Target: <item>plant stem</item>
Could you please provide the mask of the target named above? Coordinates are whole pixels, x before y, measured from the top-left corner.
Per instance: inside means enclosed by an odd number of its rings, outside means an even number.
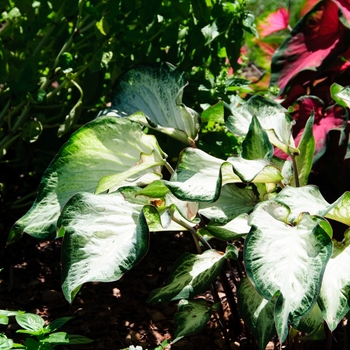
[[[181,220],[178,219],[173,216],[172,215],[172,220],[182,226],[187,230],[198,240],[208,249],[212,249],[212,248],[208,242],[201,236],[199,235],[195,229],[186,223]]]
[[[45,35],[44,35],[39,43],[35,49],[33,53],[33,56],[35,56],[40,53],[41,50],[46,43],[52,33],[56,28],[57,27],[57,23],[60,21],[63,16],[63,12],[64,6],[63,4],[56,14],[55,18],[52,25],[50,27],[47,31]]]
[[[298,171],[297,166],[296,157],[297,156],[293,155],[290,157],[292,158],[293,166],[294,175],[295,179],[295,183],[296,187],[300,187],[300,183]]]
[[[3,119],[7,112],[10,106],[10,100],[11,102],[10,98],[1,112],[0,115],[0,122]]]
[[[174,170],[171,165],[167,162],[166,161],[165,166],[166,168],[170,174],[171,176],[174,172]]]

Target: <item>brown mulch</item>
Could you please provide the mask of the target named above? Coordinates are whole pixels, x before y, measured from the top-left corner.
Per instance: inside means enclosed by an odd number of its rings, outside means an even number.
[[[94,340],[92,344],[57,347],[63,349],[123,349],[133,345],[139,345],[146,349],[153,349],[163,341],[172,337],[176,327],[173,321],[174,314],[177,310],[177,302],[154,304],[145,303],[152,290],[165,284],[172,264],[183,252],[196,249],[187,234],[171,233],[151,234],[151,242],[148,254],[142,261],[118,281],[110,283],[88,283],[84,285],[71,306],[65,299],[61,290],[60,260],[61,256],[61,241],[40,242],[26,235],[19,242],[1,250],[1,259],[0,288],[1,292],[0,309],[19,310],[38,314],[44,318],[48,323],[57,318],[67,316],[74,316],[62,329],[68,333],[83,335]],[[216,320],[213,317],[204,331],[197,335],[183,339],[172,345],[170,349],[228,349]],[[20,342],[26,336],[14,332],[19,328],[12,317],[9,326],[1,326],[0,331],[5,332],[8,337]],[[221,293],[224,303],[225,294]],[[233,340],[231,346],[236,347]],[[2,232],[2,239],[6,233]]]

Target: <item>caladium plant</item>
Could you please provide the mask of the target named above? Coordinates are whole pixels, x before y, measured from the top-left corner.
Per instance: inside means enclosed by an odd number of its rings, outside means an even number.
[[[14,243],[24,232],[41,239],[64,238],[62,246],[62,288],[67,301],[72,302],[84,283],[93,281],[108,282],[118,280],[147,254],[150,233],[162,231],[190,231],[199,253],[185,253],[173,264],[168,283],[152,292],[148,302],[179,300],[179,312],[174,316],[177,328],[173,342],[201,330],[218,307],[196,299],[197,295],[207,290],[225,267],[228,260],[239,258],[236,241],[244,241],[245,277],[239,282],[238,293],[240,315],[251,329],[262,350],[275,333],[283,344],[291,327],[319,337],[324,321],[332,331],[350,309],[350,276],[342,267],[350,263],[349,234],[347,230],[341,242],[334,240],[329,219],[350,225],[349,205],[350,193],[346,193],[333,203],[327,203],[317,187],[307,184],[313,162],[315,143],[313,134],[315,115],[311,113],[297,145],[293,136],[294,121],[281,104],[261,96],[253,96],[245,102],[220,103],[205,110],[201,115],[183,104],[181,98],[186,82],[184,76],[168,63],[157,66],[136,66],[120,77],[113,105],[100,113],[99,117],[75,132],[53,160],[43,176],[37,199],[30,210],[14,224],[7,243]],[[207,120],[210,113],[215,113],[215,120],[222,120],[225,127],[242,140],[240,154],[234,152],[226,159],[221,159],[200,149],[201,121]],[[183,146],[175,170],[154,135],[148,133],[151,129],[182,142]],[[340,104],[347,104],[349,93],[338,87],[336,93]],[[211,239],[226,241],[225,251],[211,248]],[[283,151],[288,157],[282,160],[274,156],[275,148]]]
[[[291,110],[291,115],[297,123],[293,133],[297,145],[301,136],[306,122],[312,110],[315,114],[314,135],[316,140],[315,161],[319,159],[326,151],[327,141],[330,131],[339,130],[338,142],[340,147],[332,154],[341,161],[344,157],[344,147],[347,143],[349,131],[348,124],[348,105],[340,103],[332,89],[332,84],[345,86],[349,85],[350,54],[348,43],[350,32],[350,5],[348,1],[324,0],[317,2],[312,8],[307,11],[272,56],[271,70],[272,74],[270,84],[279,88],[281,92],[280,96],[283,100],[282,105]],[[287,158],[281,153],[277,153],[278,157]]]

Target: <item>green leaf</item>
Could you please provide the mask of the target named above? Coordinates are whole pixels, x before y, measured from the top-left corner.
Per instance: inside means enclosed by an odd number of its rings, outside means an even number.
[[[254,337],[258,342],[259,349],[264,350],[271,339],[275,334],[274,313],[274,303],[263,298],[256,290],[247,277],[245,277],[238,286],[238,306],[240,314],[247,325],[253,333]]]
[[[84,336],[71,334],[68,334],[69,344],[85,344],[94,342],[95,341]]]
[[[108,34],[109,30],[109,25],[105,17],[102,17],[100,21],[96,22],[96,26],[101,34],[105,35],[106,36]]]
[[[307,121],[299,143],[298,147],[300,154],[296,158],[297,170],[298,170],[300,186],[305,186],[308,182],[308,177],[312,168],[314,154],[315,148],[315,139],[313,135],[314,113],[313,110],[310,117]]]
[[[288,154],[298,154],[298,151],[295,147],[291,131],[293,123],[292,119],[286,115],[286,110],[279,104],[273,101],[258,95],[255,95],[236,109],[236,107],[229,108],[228,113],[229,114],[226,118],[226,125],[233,134],[245,137],[249,130],[249,126],[254,115],[258,118],[262,128],[266,131],[269,139],[272,144]]]
[[[62,317],[53,321],[47,326],[44,328],[48,331],[46,332],[53,332],[57,330],[61,327],[67,322],[73,318],[74,317]]]
[[[344,235],[344,240],[341,242],[334,241],[333,254],[327,265],[323,278],[319,299],[319,305],[321,309],[323,317],[331,331],[334,330],[342,319],[350,309],[350,272],[348,268],[350,261],[350,232],[348,229]]]
[[[209,45],[214,39],[220,35],[220,33],[217,26],[216,21],[213,21],[213,22],[207,25],[201,29],[201,31],[205,38],[205,45]]]
[[[69,339],[67,333],[65,332],[56,332],[51,334],[50,334],[43,339],[40,340],[41,343],[60,344],[67,344],[69,343]]]
[[[350,86],[344,87],[336,83],[333,83],[330,88],[332,99],[338,104],[344,107],[349,108],[350,108]]]
[[[251,188],[241,188],[234,184],[227,184],[222,187],[221,191],[220,196],[217,201],[210,203],[200,203],[198,212],[206,217],[211,220],[212,223],[216,222],[217,223],[225,224],[233,219],[243,213],[249,213],[254,207],[257,204],[258,200],[254,192]]]
[[[122,193],[117,192],[110,194],[95,195],[88,193],[78,193],[67,202],[58,221],[58,227],[63,227],[65,231],[65,236],[62,247],[62,267],[63,293],[70,304],[83,284],[87,282],[109,282],[117,280],[143,258],[148,249],[149,231],[142,210],[142,205],[131,203],[125,200]]]
[[[275,313],[276,330],[282,343],[288,335],[288,327],[290,323],[295,323],[310,310],[317,300],[324,270],[332,252],[332,243],[327,233],[323,228],[324,224],[330,226],[326,220],[303,212],[295,222],[288,222],[290,211],[288,207],[270,199],[259,204],[250,216],[249,224],[253,226],[245,241],[244,258],[247,274],[254,284],[257,290],[265,299],[270,300],[277,294]]]
[[[24,140],[29,143],[33,143],[33,142],[37,141],[43,130],[43,127],[40,121],[36,120],[32,120],[24,124],[21,135],[23,139]]]
[[[202,112],[201,117],[202,122],[212,124],[218,123],[220,124],[224,124],[224,103],[221,101],[214,105],[209,107]]]
[[[249,126],[249,130],[242,144],[242,158],[251,160],[260,159],[266,159],[270,160],[272,158],[274,150],[268,138],[267,133],[263,130],[259,121],[257,117],[253,114],[252,120]]]
[[[16,311],[0,310],[0,324],[5,325],[7,325],[9,321],[9,318],[7,317],[14,316],[25,313],[22,311]]]
[[[330,204],[329,211],[324,215],[328,218],[338,221],[345,224],[345,225],[350,226],[350,214],[349,210],[350,206],[350,192],[345,192],[342,196],[331,205]]]
[[[181,141],[192,146],[197,137],[199,129],[199,115],[193,110],[185,106],[182,102],[182,98],[183,90],[187,83],[183,74],[179,73],[174,66],[165,63],[158,66],[152,66],[140,65],[130,70],[119,78],[116,90],[116,95],[111,108],[102,111],[99,115],[107,115],[121,117],[127,117],[142,124],[164,133]]]
[[[292,326],[300,331],[307,333],[312,333],[318,330],[320,326],[322,326],[324,322],[321,310],[317,302],[315,304],[311,310],[304,316],[300,319],[298,323],[294,324]]]
[[[152,198],[164,198],[166,194],[170,193],[169,192],[169,189],[164,185],[162,181],[158,180],[153,182],[147,186],[136,193],[136,196],[143,195]]]
[[[211,222],[205,227],[200,229],[199,232],[202,236],[207,235],[213,236],[216,238],[226,241],[234,240],[242,237],[243,236],[247,235],[250,230],[250,226],[248,224],[248,214],[242,214],[224,225],[220,225],[215,222]]]
[[[148,302],[161,302],[182,299],[192,298],[206,289],[218,275],[226,258],[237,259],[238,253],[235,247],[231,245],[227,247],[225,255],[222,253],[213,249],[207,250],[201,254],[191,254],[187,252],[182,255],[174,264],[170,274],[168,283],[165,287],[156,289],[151,292]]]
[[[160,175],[161,169],[158,165],[148,170],[143,170],[140,160],[140,154],[149,154],[158,160],[162,159],[163,155],[154,136],[143,134],[141,126],[126,119],[105,117],[97,119],[86,125],[73,134],[70,139],[61,149],[44,173],[41,182],[38,195],[31,209],[21,218],[16,222],[9,235],[8,242],[12,243],[25,232],[37,238],[46,239],[53,239],[56,235],[56,222],[63,207],[71,196],[80,191],[93,193],[102,177],[113,174],[119,174],[119,183],[113,182],[112,191],[124,185],[138,184],[138,176],[142,179],[142,175],[152,172]],[[131,173],[135,174],[133,179],[128,179]],[[134,166],[140,162],[140,168]],[[134,168],[130,173],[129,168]],[[141,173],[137,174],[139,168]]]
[[[16,332],[20,333],[37,334],[44,333],[44,327],[45,323],[43,319],[38,315],[30,313],[26,313],[24,314],[20,314],[15,316],[16,321],[19,325],[21,327],[25,329],[23,330],[19,330]]]
[[[13,344],[14,344],[12,339],[8,339],[7,337],[3,335],[4,336],[0,336],[0,350],[8,350],[13,348]]]
[[[178,312],[174,316],[174,322],[177,326],[177,329],[175,330],[174,339],[171,343],[172,344],[176,343],[177,341],[186,336],[190,336],[199,332],[205,327],[211,316],[212,312],[212,307],[208,306],[204,300],[189,300],[181,299],[178,304]]]

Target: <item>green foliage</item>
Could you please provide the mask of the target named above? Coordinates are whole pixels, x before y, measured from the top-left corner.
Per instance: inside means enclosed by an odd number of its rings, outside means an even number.
[[[5,334],[1,334],[0,339],[0,348],[6,350],[17,348],[31,350],[48,350],[52,349],[58,345],[71,345],[86,344],[94,341],[83,336],[67,334],[66,332],[55,332],[73,317],[62,317],[51,322],[49,325],[45,326],[44,320],[39,316],[35,314],[27,313],[20,311],[17,312],[4,310],[0,310],[1,320],[2,318],[2,324],[8,324],[9,320],[8,319],[9,316],[15,316],[15,320],[22,329],[17,330],[17,333],[23,333],[32,336],[25,339],[24,345],[12,342],[12,339],[8,339]],[[33,339],[34,336],[37,340]]]
[[[331,205],[324,199],[318,188],[307,184],[313,161],[315,145],[312,129],[314,116],[310,116],[297,148],[292,133],[293,122],[284,108],[268,98],[256,95],[235,105],[219,103],[204,110],[201,116],[180,102],[184,86],[183,78],[172,66],[161,64],[157,67],[144,65],[133,68],[119,79],[116,97],[111,107],[101,112],[98,118],[79,129],[63,147],[44,174],[37,200],[27,214],[16,223],[9,237],[9,244],[19,238],[24,231],[36,237],[64,237],[62,248],[63,293],[70,303],[84,283],[94,281],[108,282],[117,280],[147,254],[150,231],[187,230],[194,236],[198,254],[185,253],[175,262],[166,285],[153,291],[147,302],[162,302],[182,299],[175,320],[177,327],[174,342],[203,328],[215,308],[195,299],[198,294],[204,292],[220,273],[226,261],[239,257],[233,241],[244,238],[244,261],[247,277],[241,282],[238,292],[240,313],[258,339],[259,347],[263,349],[276,330],[281,343],[285,341],[292,327],[316,337],[324,320],[332,331],[349,310],[349,275],[340,267],[349,263],[348,230],[342,243],[333,238],[333,229],[327,218],[349,225],[348,205],[350,194],[346,193]],[[198,148],[202,134],[197,127],[200,119],[208,124],[217,123],[242,139],[241,151],[225,160],[213,156]],[[181,151],[174,171],[153,135],[144,134],[150,128],[157,129],[157,134],[181,140],[185,148]],[[227,242],[226,252],[211,248],[210,238],[217,238]],[[273,155],[276,149],[286,152],[288,158],[279,160]],[[342,102],[346,99],[338,88],[334,91]],[[163,178],[164,170],[171,173],[170,179]],[[338,302],[332,301],[335,294]]]
[[[174,263],[167,284],[153,291],[147,302],[167,302],[181,299],[174,320],[177,327],[172,343],[201,330],[219,305],[201,302],[197,297],[212,285],[227,263],[239,256],[235,243],[244,240],[243,260],[246,271],[237,291],[239,313],[256,338],[260,349],[264,349],[276,332],[281,345],[294,332],[305,332],[304,340],[324,338],[324,323],[332,332],[350,309],[350,274],[342,267],[350,264],[349,204],[350,192],[346,192],[330,204],[317,186],[308,185],[313,166],[325,151],[325,140],[329,130],[338,129],[345,133],[349,104],[349,87],[335,83],[325,88],[335,103],[324,112],[324,123],[317,118],[324,101],[314,96],[303,96],[295,102],[306,109],[288,106],[288,97],[282,102],[268,97],[276,90],[273,86],[266,95],[252,93],[248,80],[228,75],[226,59],[236,70],[244,30],[256,35],[251,16],[244,9],[244,1],[229,2],[196,0],[179,2],[155,1],[148,5],[142,1],[118,1],[114,7],[105,2],[95,5],[82,0],[74,4],[66,2],[56,8],[54,3],[45,16],[31,4],[32,16],[41,16],[33,39],[23,51],[13,55],[5,50],[1,57],[6,63],[4,96],[10,99],[1,115],[5,137],[2,146],[4,151],[20,137],[28,142],[36,142],[45,129],[43,121],[30,115],[37,109],[48,110],[52,102],[57,115],[57,132],[60,137],[69,133],[81,123],[90,121],[71,135],[43,174],[37,198],[28,212],[15,223],[8,237],[8,244],[14,243],[24,232],[42,240],[64,238],[62,246],[62,290],[71,304],[84,283],[117,281],[147,254],[151,232],[188,231],[193,237],[197,254],[186,252]],[[70,343],[77,339],[54,331],[60,327],[60,321],[45,327],[40,317],[16,314],[17,321],[25,329],[21,332],[37,336],[40,343]],[[4,14],[6,40],[15,34],[23,41],[24,9],[9,7]],[[61,29],[55,37],[61,49],[56,53],[45,45],[59,23]],[[289,62],[294,53],[284,49],[275,55],[275,64]],[[313,11],[332,9],[332,18],[340,19],[337,5],[327,2],[328,7],[316,6]],[[304,18],[284,43],[283,48],[294,42],[294,33],[310,23]],[[332,233],[336,227],[334,223],[347,225],[341,240]],[[224,240],[226,248],[213,249],[210,242],[215,239]],[[187,83],[183,70],[190,77],[189,98],[182,96]],[[306,119],[301,128],[293,119],[300,111]],[[288,88],[293,92],[294,72],[288,79]],[[38,348],[36,340],[28,337],[28,347]],[[319,49],[321,62],[330,53]],[[274,70],[274,78],[277,82],[284,75]],[[298,60],[293,58],[293,71],[298,72]],[[110,88],[115,81],[115,94],[112,101]],[[88,85],[100,89],[89,93]],[[6,322],[10,314],[4,314],[1,322]],[[304,45],[299,47],[305,59]],[[240,93],[249,93],[243,101]],[[90,83],[97,78],[100,84]],[[178,68],[164,61],[172,61]]]
[[[27,156],[23,143],[36,143],[41,137],[48,142],[47,137],[51,137],[52,152],[56,153],[62,141],[56,139],[53,144],[53,129],[58,137],[70,134],[80,126],[90,120],[111,101],[113,86],[119,75],[133,64],[170,61],[191,76],[195,84],[191,87],[193,98],[191,102],[196,101],[197,85],[207,85],[207,74],[219,75],[221,68],[227,59],[236,67],[244,34],[253,25],[245,20],[250,15],[244,8],[245,0],[230,2],[221,0],[147,1],[143,0],[93,1],[82,0],[68,1],[35,2],[24,0],[2,4],[0,44],[1,89],[0,102],[3,108],[0,114],[0,157],[20,165]]]

